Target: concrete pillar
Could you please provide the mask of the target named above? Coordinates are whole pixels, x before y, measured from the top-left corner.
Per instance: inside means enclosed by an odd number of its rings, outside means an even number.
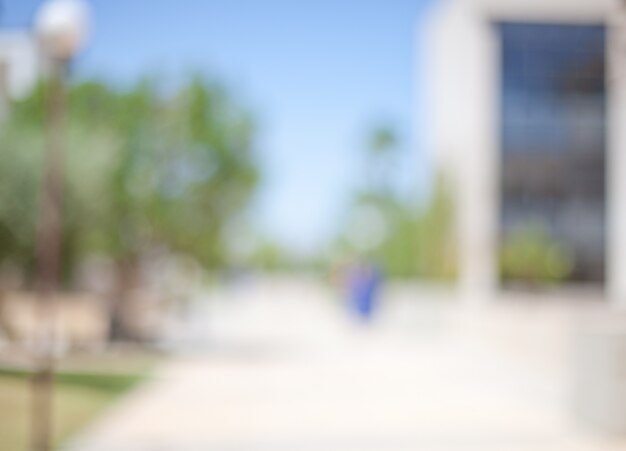
[[[463,299],[469,305],[483,305],[490,302],[494,297],[498,288],[498,246],[499,224],[499,183],[500,149],[498,136],[500,89],[500,74],[499,39],[497,28],[485,17],[474,21],[474,64],[470,75],[465,81],[469,83],[466,89],[471,90],[473,108],[467,112],[471,132],[461,151],[465,156],[459,168],[460,173],[459,208],[459,270],[459,285]]]
[[[424,52],[427,62],[424,66],[427,89],[424,94],[427,104],[429,147],[433,153],[435,169],[440,170],[452,185],[456,217],[455,223],[458,251],[459,295],[467,306],[483,305],[492,298],[497,286],[497,253],[499,189],[498,185],[499,151],[498,140],[499,66],[498,35],[492,21],[476,3],[468,1],[449,1],[440,3],[430,14],[424,38],[426,45]]]
[[[607,56],[608,60],[607,83],[608,114],[607,165],[607,269],[606,278],[607,290],[612,306],[622,309],[626,309],[626,11],[622,7],[620,12],[612,15],[607,28]]]

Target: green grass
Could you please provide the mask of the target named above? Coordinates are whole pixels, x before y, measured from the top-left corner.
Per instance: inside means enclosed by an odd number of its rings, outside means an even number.
[[[136,374],[125,374],[113,373],[109,374],[86,372],[56,372],[54,379],[57,386],[66,387],[82,387],[90,389],[95,389],[103,391],[108,391],[114,394],[123,392],[131,388],[142,380],[145,376]],[[26,379],[31,376],[31,372],[22,369],[0,368],[0,378]]]
[[[55,375],[54,410],[54,442],[58,446],[96,417],[104,408],[121,395],[145,379],[148,370],[126,373],[120,371],[102,372],[100,368],[96,371],[91,368],[87,371],[69,370],[63,369]],[[0,368],[0,451],[27,451],[29,443],[29,422],[31,402],[31,375],[29,371],[18,369]]]

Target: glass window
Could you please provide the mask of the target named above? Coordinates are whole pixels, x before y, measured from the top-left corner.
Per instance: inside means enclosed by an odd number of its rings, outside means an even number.
[[[565,25],[502,23],[499,27],[502,46],[501,125],[502,171],[501,227],[503,241],[516,230],[539,225],[574,255],[573,278],[584,280],[602,280],[604,275],[605,195],[605,27],[593,25]]]

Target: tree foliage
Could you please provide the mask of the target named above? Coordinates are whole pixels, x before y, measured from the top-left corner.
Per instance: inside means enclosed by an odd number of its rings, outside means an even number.
[[[508,235],[502,243],[500,251],[500,276],[505,283],[513,282],[534,286],[548,285],[564,281],[570,276],[573,269],[573,257],[566,247],[553,238],[541,225],[532,224]]]
[[[173,253],[191,256],[206,267],[219,267],[226,260],[221,238],[227,225],[247,204],[257,183],[258,175],[254,152],[254,125],[251,115],[236,103],[225,89],[196,77],[169,95],[162,94],[154,83],[143,81],[126,91],[97,81],[82,82],[70,88],[68,93],[66,130],[63,244],[64,267],[68,282],[73,270],[86,255],[97,253],[108,255],[116,260],[133,259],[149,248],[162,247]],[[3,160],[0,170],[0,259],[18,266],[32,276],[42,151],[44,147],[44,116],[47,88],[44,82],[27,98],[13,105],[10,116],[1,131],[0,150]]]
[[[417,201],[405,200],[392,189],[398,140],[395,132],[389,126],[372,129],[364,151],[366,165],[363,178],[366,182],[354,195],[336,245],[340,250],[340,254],[346,254],[375,263],[390,277],[437,279],[450,281],[456,274],[456,248],[453,229],[453,201],[450,190],[442,176],[437,178],[430,197],[421,206]]]

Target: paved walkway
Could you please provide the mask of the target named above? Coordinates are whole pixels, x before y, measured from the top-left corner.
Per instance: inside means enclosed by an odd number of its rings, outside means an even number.
[[[286,283],[277,281],[228,294],[229,303],[212,303],[210,310],[193,311],[194,320],[176,337],[183,352],[157,372],[154,379],[115,406],[72,445],[72,451],[266,451],[382,451],[409,450],[552,451],[569,450],[594,451],[626,449],[626,443],[605,441],[581,430],[568,414],[566,374],[559,337],[564,333],[558,321],[550,321],[552,338],[544,340],[544,350],[537,353],[528,332],[515,332],[514,321],[504,322],[512,327],[492,328],[491,338],[485,340],[484,316],[459,313],[442,302],[413,298],[410,292],[395,294],[376,324],[364,328],[343,315],[329,293],[311,282]],[[523,319],[519,311],[512,316],[517,320]]]

